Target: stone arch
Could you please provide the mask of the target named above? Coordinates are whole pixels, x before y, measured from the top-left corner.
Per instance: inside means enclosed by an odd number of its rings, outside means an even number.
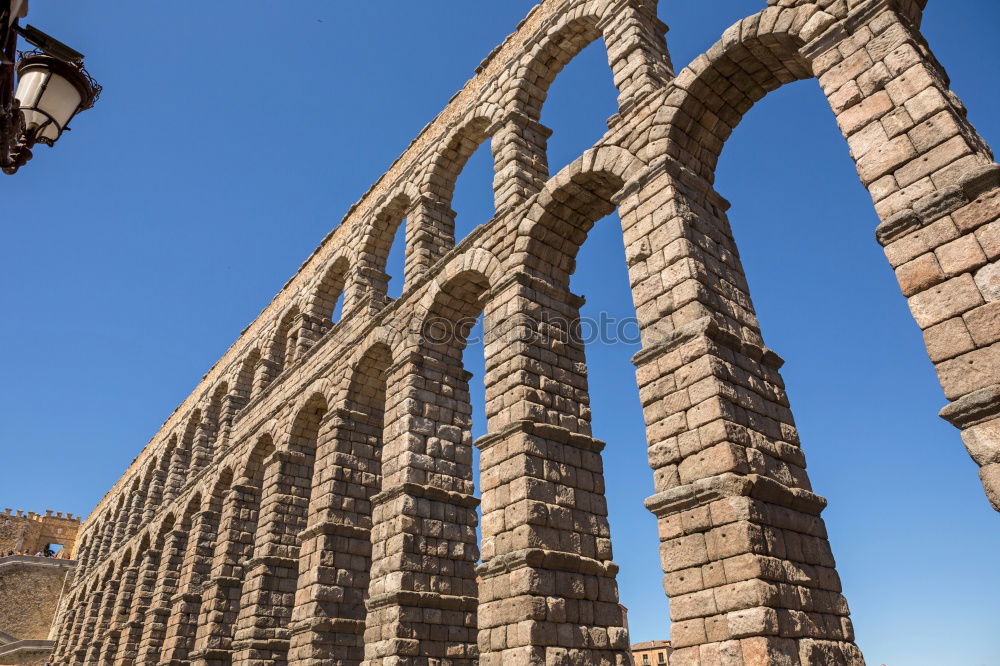
[[[995,304],[996,294],[987,285],[996,271],[997,254],[989,241],[982,245],[996,219],[994,201],[1000,188],[1000,171],[988,146],[968,121],[964,107],[949,87],[949,78],[918,30],[921,3],[873,5],[862,25],[836,24],[836,18],[812,5],[786,9],[772,7],[736,25],[681,78],[669,104],[658,112],[657,123],[667,123],[666,150],[710,184],[723,144],[746,110],[767,92],[792,79],[816,76],[847,142],[861,182],[868,189],[881,222],[876,232],[924,337],[946,397],[952,401],[941,414],[962,431],[966,447],[981,469],[980,475],[992,504],[1000,511],[1000,439],[995,435],[996,419],[984,419],[982,402],[996,402],[977,391],[994,390],[998,378],[990,372],[979,373],[970,382],[969,367],[997,367],[997,354],[983,316]],[[731,328],[749,328],[733,307]],[[755,68],[755,77],[742,76],[737,63]],[[947,255],[962,247],[963,260],[951,263]]]
[[[295,411],[295,416],[292,421],[286,446],[286,450],[301,453],[311,458],[315,456],[316,440],[319,430],[319,425],[328,409],[328,400],[323,391],[310,391],[307,398],[300,402],[300,406]]]
[[[71,663],[78,661],[84,661],[75,653],[87,639],[85,632],[88,618],[87,613],[93,595],[99,585],[99,577],[94,575],[89,582],[83,585],[72,606],[75,611],[71,619],[72,625],[67,638],[64,650],[63,657],[72,660]]]
[[[94,521],[94,531],[95,539],[93,565],[96,565],[104,561],[110,551],[111,543],[111,533],[113,530],[113,508],[109,505]]]
[[[345,253],[340,253],[329,262],[322,271],[320,278],[313,288],[308,300],[305,310],[311,315],[327,323],[333,323],[334,312],[338,301],[344,293],[350,276],[351,263]]]
[[[295,322],[300,313],[298,305],[292,305],[280,318],[268,348],[268,357],[274,365],[271,382],[296,360],[297,349],[297,332],[295,328]]]
[[[233,383],[236,396],[239,401],[238,408],[241,408],[251,401],[256,392],[255,381],[255,377],[256,369],[262,357],[261,351],[258,347],[254,347],[247,352],[240,363]]]
[[[424,313],[423,318],[433,309],[442,291],[447,291],[451,285],[463,275],[479,275],[489,285],[494,285],[499,281],[503,265],[494,253],[484,248],[474,247],[457,256],[446,264],[439,274],[430,282],[419,304],[417,310]],[[413,332],[419,333],[423,326],[421,322]],[[407,344],[412,344],[414,340],[408,340]]]
[[[119,648],[119,655],[136,652],[138,663],[157,663],[162,639],[162,628],[164,605],[172,594],[177,573],[175,566],[177,554],[175,544],[177,535],[173,532],[178,526],[178,510],[170,509],[151,529],[151,547],[144,555],[134,597],[132,612],[127,631],[123,633],[123,641]]]
[[[125,539],[131,538],[138,530],[141,523],[141,516],[147,487],[144,481],[145,474],[138,470],[134,475],[130,484],[128,493],[129,499],[129,508],[126,521]]]
[[[321,401],[327,406],[333,405],[336,400],[338,389],[338,383],[328,377],[321,377],[305,388],[288,411],[292,416],[289,433],[295,428],[295,420],[304,414],[311,404]]]
[[[151,457],[146,466],[143,476],[143,501],[140,511],[140,517],[137,527],[150,520],[159,507],[162,500],[165,476],[161,469],[161,464],[164,459],[164,454],[160,453]]]
[[[80,537],[79,544],[75,549],[74,556],[78,563],[78,569],[77,578],[82,579],[89,567],[92,558],[91,551],[91,546],[93,539],[92,532]]]
[[[276,451],[273,438],[269,433],[260,435],[249,453],[244,460],[243,465],[238,476],[241,480],[248,480],[259,483],[263,480],[263,468],[265,460]]]
[[[223,506],[224,498],[225,493],[232,487],[234,480],[234,474],[233,470],[230,466],[226,466],[219,471],[206,494],[207,499],[206,504],[208,509],[217,513],[221,514]]]
[[[549,88],[563,68],[588,45],[602,37],[599,25],[601,18],[596,2],[581,3],[574,9],[561,16],[559,20],[548,29],[547,33],[524,58],[522,67],[523,75],[513,81],[514,97],[521,103],[523,112],[530,118],[537,121],[541,118],[542,110]]]
[[[358,663],[363,655],[363,635],[371,565],[372,499],[381,489],[381,464],[385,403],[385,371],[391,358],[390,345],[391,336],[377,329],[362,345],[339,386],[327,379],[319,380],[305,392],[307,396],[297,408],[289,442],[291,452],[308,458],[312,449],[316,450],[306,527],[300,534],[298,598],[310,600],[296,606],[292,615],[293,636],[289,654],[290,661],[308,659],[317,647],[327,643],[333,636],[327,629],[308,622],[308,618],[318,616],[331,618],[337,627],[338,657],[349,663]],[[321,580],[339,580],[341,589],[336,598],[323,594]],[[352,553],[350,558],[329,559],[323,555],[331,550]]]
[[[166,629],[162,638],[156,636],[154,651],[158,649],[160,662],[187,662],[193,646],[203,599],[204,584],[210,575],[219,526],[219,511],[222,501],[217,485],[206,481],[191,496],[186,503],[178,528],[171,536],[171,549],[163,555],[160,574],[164,577],[159,594],[164,610]]]
[[[270,659],[284,663],[288,658],[288,647],[279,640],[288,634],[296,595],[277,593],[295,585],[300,535],[305,528],[313,482],[313,471],[323,418],[329,408],[322,392],[310,395],[292,419],[286,438],[279,449],[262,461],[263,488],[253,544],[254,558],[248,563],[245,573],[245,583],[234,635],[234,661],[240,661],[252,652],[258,656],[268,640],[275,641],[266,647]],[[272,591],[276,593],[261,595],[259,591]],[[248,642],[252,638],[253,648]]]
[[[464,450],[455,460],[449,460],[449,464],[460,483],[468,486],[463,491],[471,494],[473,489],[471,466],[472,428],[472,412],[469,388],[470,373],[465,370],[463,356],[470,332],[483,312],[492,289],[499,284],[499,263],[490,253],[479,253],[478,257],[471,253],[464,262],[458,262],[438,279],[425,300],[426,312],[418,322],[419,338],[407,351],[416,351],[421,360],[416,373],[425,374],[420,380],[426,390],[443,397],[442,404],[438,404],[440,425],[438,438]],[[429,455],[438,455],[436,443],[425,452]],[[489,331],[485,343],[488,349],[490,343]]]
[[[794,8],[770,7],[731,26],[711,49],[682,71],[673,82],[665,104],[657,113],[655,122],[667,127],[667,137],[661,142],[652,142],[645,150],[661,154],[665,152],[711,182],[714,178],[714,170],[724,145],[735,128],[753,105],[769,93],[786,84],[813,76],[812,65],[800,51],[806,41],[830,25],[835,19],[811,3]]]
[[[483,105],[443,136],[439,148],[432,158],[423,176],[421,186],[422,193],[429,195],[446,206],[451,206],[456,182],[468,160],[481,144],[490,138],[490,132],[503,117],[502,111],[494,105]],[[454,235],[453,227],[450,234]]]
[[[185,504],[178,525],[179,528],[185,531],[190,531],[192,517],[203,509],[203,493],[199,490],[194,492]]]
[[[168,503],[174,500],[179,494],[186,481],[190,460],[190,449],[185,447],[183,440],[174,433],[169,436],[161,459],[160,468],[164,475],[163,502]]]
[[[124,564],[120,564],[117,560],[112,560],[107,565],[102,575],[97,576],[95,587],[96,595],[87,603],[85,624],[76,653],[86,663],[94,661],[97,655],[108,628],[114,606],[114,599],[119,578],[121,577]]]
[[[231,425],[232,413],[228,407],[226,399],[230,390],[228,382],[222,381],[215,387],[204,409],[206,426],[209,430],[206,434],[209,444],[210,453],[216,457],[221,453],[222,438],[225,430]]]
[[[108,631],[103,631],[98,635],[99,645],[99,654],[88,661],[96,663],[110,663],[117,652],[122,627],[128,619],[136,573],[133,560],[133,549],[130,545],[124,550],[119,561],[119,569],[118,578],[112,587],[114,594],[107,604],[102,624]]]
[[[462,368],[461,357],[468,331],[483,307],[490,280],[475,267],[481,264],[487,271],[498,272],[490,253],[471,253],[464,262],[458,259],[439,277],[417,307],[413,320],[416,336],[402,339],[391,357],[389,345],[374,343],[353,367],[346,404],[356,435],[367,435],[370,442],[366,449],[379,456],[380,492],[371,497],[371,549],[369,599],[381,599],[366,615],[365,658],[370,660],[390,649],[391,636],[404,634],[419,637],[422,652],[433,657],[471,654],[476,643],[477,593],[475,570],[478,552],[472,460],[471,407],[468,391],[469,374]],[[449,604],[458,610],[447,634],[429,632],[412,620],[410,595],[426,597],[429,606]],[[424,536],[418,526],[425,515],[446,517],[447,528],[434,534],[435,548],[425,549],[418,546]],[[396,543],[402,544],[410,576],[397,578]],[[447,580],[435,573],[448,570]],[[370,629],[381,625],[381,634]]]
[[[407,284],[425,272],[456,245],[456,212],[452,208],[456,183],[472,155],[496,133],[503,131],[505,114],[501,108],[491,103],[481,103],[445,133],[422,173],[420,186],[421,196],[414,201],[407,225]],[[495,207],[498,201],[498,186],[503,182],[500,172],[511,156],[499,148],[507,137],[502,135],[499,143],[492,146],[494,179],[491,185],[495,194]]]
[[[139,649],[147,616],[146,612],[150,604],[156,582],[156,576],[160,559],[160,550],[165,535],[172,525],[172,514],[168,514],[156,523],[147,527],[141,535],[136,553],[136,563],[137,571],[129,606],[124,612],[127,618],[116,647],[115,655],[120,659],[135,655]]]
[[[175,455],[183,466],[180,470],[182,479],[181,487],[183,488],[191,474],[199,469],[207,463],[209,459],[206,447],[210,444],[206,441],[205,434],[201,429],[203,411],[199,408],[195,408],[189,415],[183,429]]]
[[[609,61],[619,93],[619,108],[625,112],[640,98],[665,84],[673,76],[664,36],[667,28],[656,17],[657,1],[629,0],[625,2],[610,2],[606,0],[585,0],[567,8],[554,23],[545,27],[545,34],[537,39],[518,70],[521,74],[510,83],[512,94],[504,96],[516,99],[522,112],[534,122],[540,119],[549,88],[563,68],[586,47],[598,39],[605,38]]]
[[[376,305],[385,302],[390,277],[386,272],[387,261],[396,236],[401,225],[419,196],[417,191],[412,185],[407,183],[393,192],[372,212],[361,237],[357,265],[354,272],[355,285],[351,301],[351,310],[364,296],[369,296]],[[345,310],[349,309],[346,301]],[[395,276],[401,279],[405,276]]]
[[[120,563],[121,571],[128,567],[131,563],[132,559],[132,547],[130,546],[125,548],[120,557]]]
[[[242,611],[242,592],[248,565],[255,555],[255,534],[258,528],[265,476],[265,465],[274,455],[276,451],[272,435],[266,431],[259,435],[248,452],[239,456],[241,462],[238,468],[223,470],[214,485],[208,504],[211,509],[219,511],[219,526],[212,557],[210,576],[204,586],[191,657],[209,652],[231,660],[237,618]]]
[[[552,178],[527,212],[518,230],[515,248],[510,261],[517,262],[518,266],[511,264],[507,269],[514,270],[518,267],[544,279],[552,279],[559,285],[568,289],[570,278],[576,268],[575,257],[594,224],[616,209],[615,197],[627,183],[641,175],[644,163],[626,150],[613,146],[603,146],[588,151]]]
[[[176,509],[171,509],[155,524],[152,530],[153,538],[153,542],[152,547],[157,548],[162,547],[162,540],[169,531],[172,530],[177,522]]]
[[[348,378],[346,403],[349,409],[365,416],[365,421],[372,424],[381,423],[384,417],[385,407],[385,373],[393,360],[392,349],[386,340],[379,339],[369,343],[352,363]],[[381,440],[381,432],[375,433],[373,430],[372,436]]]
[[[466,338],[483,310],[486,295],[492,284],[487,274],[475,268],[476,262],[470,257],[469,267],[455,269],[442,279],[436,282],[435,287],[428,295],[427,313],[419,327],[422,354],[432,352],[449,357],[449,361],[461,367],[461,356],[466,344]]]
[[[126,513],[126,497],[125,493],[120,493],[116,501],[114,510],[109,515],[110,523],[108,529],[108,537],[110,541],[107,551],[109,553],[113,552],[124,540],[125,530],[127,522]]]
[[[405,332],[398,330],[394,324],[386,324],[376,328],[368,333],[358,344],[354,345],[350,358],[344,365],[344,371],[339,377],[329,379],[330,384],[322,384],[330,390],[330,394],[323,390],[324,394],[330,395],[330,405],[344,405],[348,399],[348,394],[353,385],[356,370],[365,363],[365,359],[375,355],[381,355],[381,351],[376,352],[374,348],[385,349],[390,359],[397,358],[407,344]]]

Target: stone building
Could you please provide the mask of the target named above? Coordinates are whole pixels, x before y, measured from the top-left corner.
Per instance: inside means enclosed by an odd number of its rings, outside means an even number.
[[[32,512],[25,513],[19,510],[15,513],[8,507],[0,516],[0,556],[8,554],[9,552],[31,554],[44,551],[50,547],[54,550],[64,549],[59,552],[64,555],[72,554],[77,535],[80,528],[80,518],[67,513],[47,511],[42,515]]]
[[[669,666],[670,662],[670,655],[672,651],[670,640],[657,640],[637,643],[631,646],[632,666]]]
[[[582,300],[568,290],[577,252],[595,221],[618,209],[643,350],[634,357],[656,492],[645,504],[658,518],[664,587],[671,600],[673,664],[862,664],[821,513],[827,501],[813,492],[780,371],[782,359],[764,343],[726,215],[728,203],[712,186],[718,155],[745,113],[769,92],[799,79],[818,78],[881,221],[875,233],[897,275],[950,403],[941,414],[960,429],[990,501],[1000,510],[1000,172],[920,32],[923,0],[777,0],[725,31],[717,43],[682,70],[674,70],[655,0],[542,0],[346,216],[166,422],[87,519],[80,536],[79,569],[61,607],[54,661],[60,664],[510,664],[628,664],[629,640],[618,598],[603,486],[602,443],[592,437],[584,349],[571,333]],[[550,83],[584,46],[603,37],[620,99],[604,137],[561,172],[549,174],[541,112]],[[450,195],[468,156],[489,138],[495,162],[496,216],[456,244]],[[461,365],[468,322],[485,314],[488,435],[472,442],[467,372]],[[395,233],[406,237],[404,292],[388,299],[386,260]],[[473,487],[472,446],[481,450],[481,488]],[[482,540],[476,543],[477,504],[482,510]],[[331,317],[341,296],[343,316]]]
[[[7,509],[0,517],[0,665],[32,666],[45,664],[51,654],[54,643],[54,620],[61,596],[68,588],[76,563],[72,560],[35,557],[33,553],[42,552],[51,546],[61,546],[63,556],[72,554],[81,520],[69,514],[47,512],[43,515]],[[28,555],[7,555],[10,551],[28,553]]]

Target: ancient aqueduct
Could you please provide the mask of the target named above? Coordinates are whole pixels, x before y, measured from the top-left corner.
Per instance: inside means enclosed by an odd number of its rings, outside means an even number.
[[[817,76],[882,221],[875,233],[898,277],[950,403],[941,414],[960,429],[992,504],[1000,510],[1000,172],[919,31],[924,0],[780,0],[728,29],[711,49],[675,75],[654,0],[543,0],[328,237],[169,419],[92,513],[81,531],[78,574],[63,598],[54,664],[623,664],[628,660],[604,499],[600,441],[591,438],[584,352],[560,323],[577,318],[580,299],[567,291],[576,253],[594,222],[618,208],[643,347],[635,360],[656,492],[645,504],[657,517],[676,664],[862,664],[822,519],[825,500],[812,492],[775,354],[764,345],[713,171],[726,139],[754,103],[785,83]],[[546,163],[547,129],[538,122],[549,84],[583,47],[603,37],[621,107],[602,140],[552,177]],[[450,199],[457,175],[474,149],[492,139],[496,216],[456,245]],[[484,312],[486,330],[488,435],[473,443],[463,340],[427,330]],[[405,290],[397,300],[386,297],[386,259],[395,231],[405,217]],[[471,447],[481,450],[481,497],[474,496]],[[344,293],[343,317],[331,322],[334,302]],[[482,544],[475,533],[481,501]]]

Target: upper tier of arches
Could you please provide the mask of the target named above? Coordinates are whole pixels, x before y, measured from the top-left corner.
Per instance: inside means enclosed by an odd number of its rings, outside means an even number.
[[[666,84],[672,76],[664,35],[666,28],[656,17],[656,0],[543,0],[512,35],[483,62],[474,76],[327,238],[161,428],[122,479],[95,509],[94,516],[104,516],[106,504],[119,488],[148,473],[148,458],[163,452],[192,425],[193,414],[212,414],[202,429],[208,436],[208,449],[238,414],[334,327],[333,309],[338,299],[343,299],[343,319],[369,315],[387,305],[385,263],[393,236],[403,219],[407,219],[407,258],[405,290],[411,290],[455,244],[451,199],[456,181],[470,155],[485,141],[492,139],[497,183],[508,181],[513,170],[536,170],[522,179],[528,185],[513,193],[497,188],[497,211],[519,204],[539,190],[548,178],[544,143],[549,131],[537,124],[549,87],[561,69],[587,45],[603,37],[623,110]],[[192,442],[188,448],[172,446],[170,455],[194,451]]]

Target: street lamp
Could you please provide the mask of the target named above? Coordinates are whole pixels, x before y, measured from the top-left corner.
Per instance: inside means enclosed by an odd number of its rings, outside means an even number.
[[[70,121],[76,114],[93,106],[102,89],[87,73],[83,64],[83,55],[31,26],[20,28],[17,15],[25,13],[22,4],[13,0],[0,0],[4,5],[0,10],[0,28],[4,29],[2,58],[0,64],[0,166],[5,174],[13,174],[32,157],[31,148],[39,142],[51,147],[60,137]],[[38,49],[24,53],[16,50],[19,35]],[[17,76],[16,92],[14,87],[15,71]],[[15,68],[15,56],[20,57]]]

